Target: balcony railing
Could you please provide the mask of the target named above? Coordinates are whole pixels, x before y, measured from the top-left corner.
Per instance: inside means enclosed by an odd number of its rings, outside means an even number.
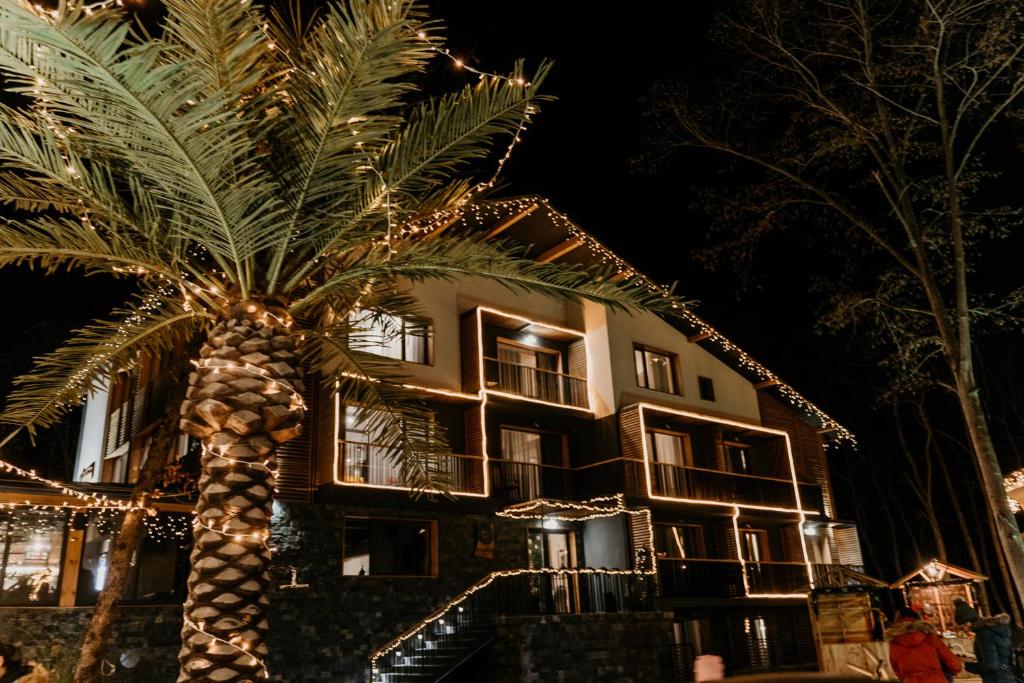
[[[784,562],[747,562],[745,566],[748,586],[750,594],[785,594],[806,593],[809,589],[809,580],[807,572],[807,567],[804,563]]]
[[[589,405],[586,379],[553,371],[511,363],[493,358],[484,358],[486,388],[550,403],[588,409]]]
[[[681,559],[659,558],[657,563],[662,597],[667,598],[737,598],[745,595],[742,571],[740,561],[708,559]]]
[[[824,509],[823,490],[820,485],[808,483],[799,483],[799,487],[801,500],[801,507],[805,510],[817,512],[824,515]]]
[[[681,498],[790,509],[797,509],[792,481],[724,472],[706,469],[650,462],[652,491],[656,495],[677,498]]]
[[[491,490],[495,497],[513,501],[525,501],[543,497],[550,498],[568,498],[572,492],[570,478],[573,471],[569,468],[504,460],[491,460]]]
[[[344,483],[399,488],[407,487],[401,476],[400,470],[392,457],[395,450],[382,445],[362,442],[339,441],[339,457],[335,474],[337,481]],[[452,493],[483,493],[483,457],[454,454],[436,456],[432,462],[437,479],[446,483]]]

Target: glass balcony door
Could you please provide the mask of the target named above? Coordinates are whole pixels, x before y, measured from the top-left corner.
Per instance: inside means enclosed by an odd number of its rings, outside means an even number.
[[[521,346],[499,341],[497,345],[497,356],[499,368],[499,385],[502,390],[519,395],[562,404],[559,377],[559,367],[560,355],[556,352]]]

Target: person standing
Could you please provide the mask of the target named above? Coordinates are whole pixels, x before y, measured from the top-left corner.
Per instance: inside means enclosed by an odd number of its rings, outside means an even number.
[[[889,643],[890,663],[894,672],[902,683],[946,683],[962,670],[961,662],[934,632],[933,627],[922,621],[917,613],[908,608],[902,608],[899,613],[892,627],[886,631],[886,639]]]
[[[1014,674],[1011,620],[1007,613],[983,618],[977,610],[969,605],[962,599],[955,600],[954,619],[957,624],[967,626],[974,632],[974,651],[976,662],[968,662],[965,667],[969,672],[979,674],[982,678],[983,683],[1015,683],[1016,679]]]

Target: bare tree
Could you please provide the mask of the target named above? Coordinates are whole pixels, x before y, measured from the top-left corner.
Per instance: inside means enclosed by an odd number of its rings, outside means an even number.
[[[738,57],[729,83],[715,85],[714,92],[696,95],[669,84],[654,93],[651,110],[661,155],[687,146],[713,150],[744,165],[757,176],[725,208],[724,221],[743,228],[727,246],[733,258],[750,258],[757,240],[774,229],[793,228],[820,251],[842,249],[838,263],[859,261],[869,272],[836,274],[831,325],[873,325],[904,375],[925,374],[955,396],[979,473],[996,543],[1005,557],[1018,600],[1024,593],[1024,541],[1009,506],[975,366],[976,335],[988,325],[1017,324],[1024,294],[1018,275],[1011,285],[988,289],[980,273],[984,248],[995,240],[1018,237],[1019,210],[1006,206],[991,189],[999,167],[993,160],[1024,102],[1024,7],[1012,0],[909,0],[898,3],[864,0],[741,0],[739,9],[720,23],[722,35]]]

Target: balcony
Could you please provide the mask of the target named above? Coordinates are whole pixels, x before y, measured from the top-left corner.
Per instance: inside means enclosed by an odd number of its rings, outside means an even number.
[[[652,462],[650,466],[652,493],[658,496],[697,500],[707,500],[735,504],[795,510],[796,506],[793,481],[724,472],[707,469]]]
[[[739,598],[745,596],[742,568],[740,561],[711,559],[671,559],[659,558],[657,563],[662,598]]]
[[[339,455],[335,470],[335,478],[338,483],[400,489],[408,488],[401,478],[399,467],[393,462],[394,449],[382,445],[362,442],[339,441]],[[437,477],[448,483],[450,493],[462,493],[483,494],[483,457],[448,453],[435,459]]]
[[[763,594],[784,595],[789,594],[806,593],[809,589],[809,580],[807,572],[807,565],[801,562],[747,562],[745,566],[748,588],[751,595]]]
[[[491,493],[497,498],[517,502],[532,500],[538,498],[569,498],[572,491],[570,479],[572,471],[570,468],[502,460],[491,460]]]
[[[549,403],[585,409],[589,409],[587,382],[585,378],[499,360],[495,358],[484,357],[485,385],[486,389]]]

